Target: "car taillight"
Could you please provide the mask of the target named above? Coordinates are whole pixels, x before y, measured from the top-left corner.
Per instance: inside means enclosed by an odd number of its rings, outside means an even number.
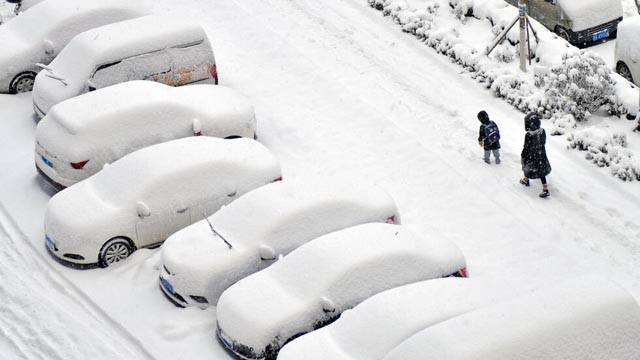
[[[466,267],[459,270],[459,271],[453,274],[454,277],[458,277],[467,278],[468,276],[467,270]]]
[[[274,182],[282,181],[284,179],[281,177],[277,177],[279,178],[275,178],[275,179],[271,181]]]
[[[83,169],[86,164],[87,164],[89,160],[85,160],[80,162],[74,163],[70,163],[71,167],[75,169]]]
[[[216,84],[217,83],[218,75],[217,70],[217,66],[218,65],[214,64],[210,67],[210,73],[212,77],[216,80]]]
[[[386,219],[386,223],[388,223],[395,224],[396,222],[396,216],[395,214],[391,216],[390,216]]]

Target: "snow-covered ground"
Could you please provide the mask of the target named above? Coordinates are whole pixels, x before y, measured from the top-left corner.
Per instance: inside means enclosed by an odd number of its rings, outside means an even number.
[[[551,198],[539,199],[540,184],[535,181],[529,189],[520,186],[520,153],[524,136],[523,115],[461,72],[461,68],[404,32],[364,0],[311,1],[255,0],[210,2],[205,0],[173,1],[157,0],[154,12],[201,21],[209,34],[216,56],[221,83],[247,95],[255,106],[261,142],[278,156],[285,177],[338,175],[373,182],[387,190],[396,199],[403,223],[418,232],[436,233],[456,243],[466,256],[470,277],[479,277],[512,294],[587,273],[596,273],[610,278],[640,300],[640,182],[622,182],[583,159],[584,153],[568,151],[563,137],[548,137],[547,151],[554,170],[549,177]],[[52,191],[35,172],[33,160],[35,122],[29,94],[0,96],[0,196],[2,233],[0,287],[0,351],[6,359],[86,358],[105,349],[104,358],[209,359],[230,359],[215,337],[215,309],[178,309],[164,298],[158,286],[158,250],[140,250],[122,265],[107,269],[80,271],[60,266],[45,251],[43,236],[43,213]],[[484,108],[501,128],[503,164],[485,164],[476,140],[479,123],[475,114]],[[598,118],[594,126],[631,126],[626,119]],[[627,140],[637,148],[640,136],[635,134]],[[71,344],[51,350],[51,344]]]

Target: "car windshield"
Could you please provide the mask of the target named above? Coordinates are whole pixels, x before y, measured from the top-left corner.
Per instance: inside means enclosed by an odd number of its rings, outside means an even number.
[[[88,78],[94,67],[93,63],[91,60],[91,49],[82,41],[71,41],[60,53],[49,66],[55,76],[59,77],[70,83],[76,83]]]

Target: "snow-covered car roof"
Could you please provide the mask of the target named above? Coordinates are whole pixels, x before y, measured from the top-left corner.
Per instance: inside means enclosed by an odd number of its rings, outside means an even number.
[[[0,52],[0,79],[35,66],[36,62],[40,61],[45,49],[45,40],[52,42],[48,45],[59,51],[70,41],[73,36],[91,28],[124,19],[138,17],[147,13],[147,9],[143,2],[134,2],[123,0],[48,0],[40,3],[0,27],[0,48],[12,50]],[[16,56],[25,56],[26,53],[18,49],[32,49],[37,52],[37,56],[28,58],[16,58]],[[75,16],[75,20],[69,24],[65,20]]]
[[[458,316],[427,328],[405,341],[389,353],[383,360],[445,359],[450,360],[464,359],[469,360],[558,359],[607,359],[628,360],[637,359],[640,340],[640,309],[635,299],[623,289],[603,278],[587,276],[551,286]]]
[[[147,147],[129,154],[109,165],[90,179],[93,190],[98,193],[104,202],[115,204],[144,199],[146,190],[151,189],[159,194],[165,191],[167,195],[176,190],[162,185],[169,184],[180,186],[179,182],[171,181],[176,177],[184,178],[186,174],[193,174],[200,182],[200,186],[189,185],[193,188],[186,189],[182,188],[180,193],[185,196],[188,191],[195,197],[202,187],[206,187],[222,176],[230,176],[248,167],[254,172],[279,174],[278,162],[268,149],[255,140],[242,138],[229,140],[207,137],[192,137],[170,141]],[[229,188],[229,193],[235,190]]]
[[[178,127],[192,129],[194,121],[214,133],[242,135],[242,131],[234,134],[231,130],[242,130],[246,128],[255,128],[255,113],[253,107],[247,98],[228,87],[211,85],[193,85],[181,87],[173,87],[151,81],[131,81],[107,87],[72,98],[55,105],[37,126],[36,139],[46,139],[47,150],[59,154],[66,154],[66,158],[73,158],[73,154],[80,153],[84,156],[92,150],[96,150],[122,142],[126,143],[132,137],[144,136],[144,134],[165,133],[168,137]],[[132,136],[122,136],[129,132]]]
[[[242,278],[267,266],[273,262],[261,260],[260,252],[266,250],[273,254],[273,258],[281,254],[287,254],[299,246],[319,236],[348,227],[371,222],[392,222],[399,223],[400,219],[394,200],[383,190],[372,185],[352,183],[346,179],[310,178],[288,179],[261,187],[244,195],[209,218],[216,231],[232,244],[233,248],[229,249],[222,239],[217,239],[206,221],[200,221],[174,234],[167,240],[162,249],[163,264],[172,274],[167,280],[184,295],[206,296],[209,304],[214,305],[222,292],[229,286]]]
[[[327,234],[303,245],[268,268],[245,278],[233,285],[221,295],[217,308],[217,317],[220,337],[231,350],[252,348],[257,356],[276,350],[294,335],[310,331],[336,318],[341,312],[354,306],[376,293],[409,283],[448,276],[465,267],[464,256],[454,244],[442,238],[421,238],[405,227],[398,225],[374,223],[361,225]]]
[[[558,0],[558,3],[567,16],[572,22],[572,30],[579,31],[594,27],[614,20],[622,17],[623,13],[622,4],[620,0]]]
[[[414,283],[382,292],[373,296],[350,310],[345,311],[337,321],[325,327],[298,338],[284,346],[278,355],[278,360],[304,359],[309,360],[381,360],[390,351],[409,337],[430,326],[453,317],[492,303],[502,298],[494,287],[476,279],[454,278],[444,278]]]
[[[75,85],[76,80],[88,78],[97,66],[114,62],[130,57],[177,46],[183,46],[201,41],[207,40],[206,34],[199,23],[184,19],[153,15],[151,15],[115,23],[91,29],[76,36],[70,41],[68,45],[50,65],[56,75]]]

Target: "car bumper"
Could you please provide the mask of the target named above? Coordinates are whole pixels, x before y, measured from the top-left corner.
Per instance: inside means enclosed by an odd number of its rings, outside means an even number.
[[[266,358],[262,355],[259,355],[253,352],[251,348],[245,346],[239,345],[229,337],[223,332],[218,324],[216,333],[219,340],[224,346],[226,350],[236,357],[246,360],[263,360]]]
[[[612,39],[616,37],[617,33],[617,27],[618,23],[623,19],[619,18],[609,22],[581,31],[573,32],[571,42],[578,45],[586,45],[598,42],[598,41],[606,39]]]
[[[47,251],[52,257],[56,261],[61,264],[65,266],[77,269],[91,269],[99,267],[99,263],[95,263],[87,262],[89,263],[75,262],[78,260],[68,259],[64,257],[70,254],[61,255],[59,250],[55,247],[54,243],[53,246],[48,237],[46,237],[45,242],[45,247]]]
[[[159,277],[159,286],[166,298],[170,301],[175,305],[179,307],[185,308],[189,305],[181,294],[175,292],[169,282],[161,274]]]
[[[60,183],[53,179],[50,175],[45,172],[46,170],[43,171],[40,166],[38,161],[36,161],[35,166],[38,173],[41,176],[52,186],[58,191],[65,189],[67,186]]]

